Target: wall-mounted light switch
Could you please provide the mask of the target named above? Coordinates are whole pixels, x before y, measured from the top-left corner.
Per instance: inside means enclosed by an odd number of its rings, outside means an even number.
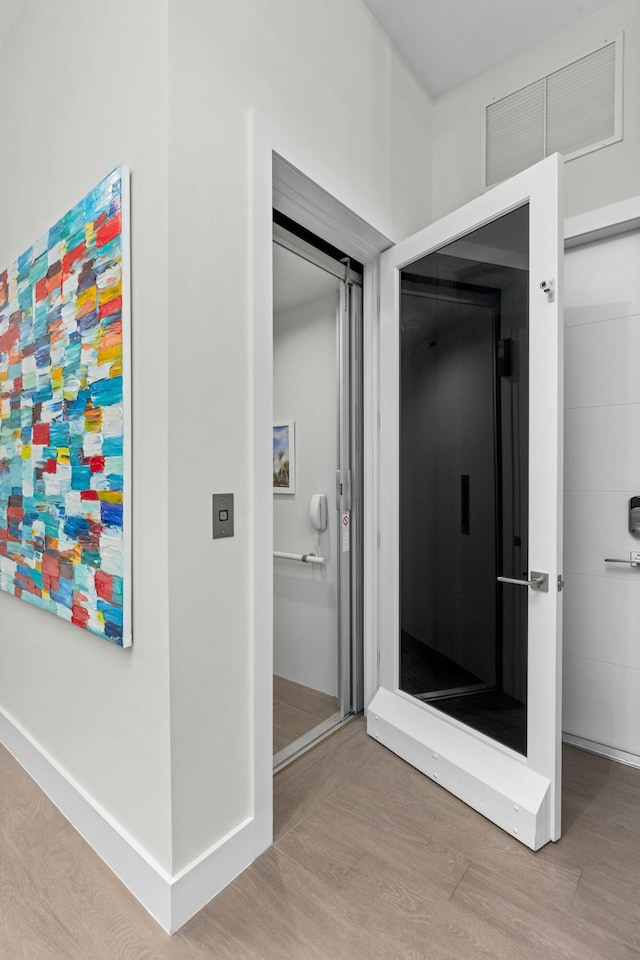
[[[234,494],[213,494],[213,531],[212,533],[213,539],[234,537]]]

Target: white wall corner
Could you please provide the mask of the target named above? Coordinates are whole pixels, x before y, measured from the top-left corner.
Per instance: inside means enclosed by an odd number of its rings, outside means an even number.
[[[254,817],[249,817],[198,858],[171,879],[171,914],[168,932],[174,933],[250,865],[262,851],[257,838],[256,823]]]
[[[64,816],[166,932],[174,933],[260,855],[270,842],[267,830],[259,828],[254,817],[248,818],[173,877],[33,739],[13,718],[0,708],[0,741],[38,785]]]

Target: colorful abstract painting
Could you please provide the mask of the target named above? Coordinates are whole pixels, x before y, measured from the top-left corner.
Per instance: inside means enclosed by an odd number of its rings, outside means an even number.
[[[0,275],[0,585],[1,589],[123,647],[130,644],[130,570],[127,499],[128,453],[128,174],[118,167]]]

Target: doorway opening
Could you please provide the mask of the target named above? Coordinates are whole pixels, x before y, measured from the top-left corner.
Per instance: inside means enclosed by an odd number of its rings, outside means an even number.
[[[273,239],[273,629],[273,738],[274,770],[279,770],[363,708],[362,616],[362,266],[274,210]]]

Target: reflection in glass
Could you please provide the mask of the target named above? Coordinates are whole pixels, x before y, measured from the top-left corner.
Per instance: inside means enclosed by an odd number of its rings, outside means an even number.
[[[522,754],[526,754],[527,616],[528,588],[498,583],[496,577],[528,578],[528,340],[529,210],[527,204],[409,265],[401,271],[400,505],[400,688]]]

